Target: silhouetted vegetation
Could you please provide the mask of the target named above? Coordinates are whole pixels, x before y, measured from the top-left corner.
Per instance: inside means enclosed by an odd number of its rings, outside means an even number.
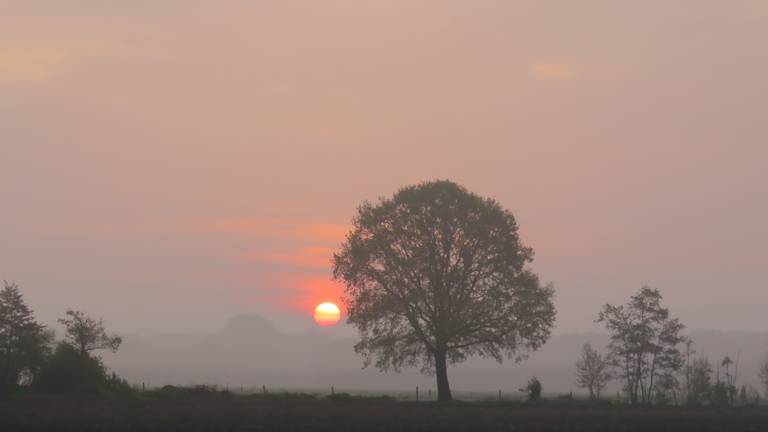
[[[662,296],[658,290],[643,286],[637,294],[632,296],[627,304],[617,306],[606,304],[600,313],[597,321],[604,323],[610,333],[609,360],[624,381],[624,390],[629,402],[649,404],[655,399],[666,400],[668,393],[675,388],[675,374],[683,365],[683,358],[678,346],[685,341],[685,337],[680,334],[684,327],[677,318],[671,318],[668,310],[661,306]]]
[[[688,387],[687,402],[690,404],[701,404],[709,402],[712,396],[712,378],[713,370],[709,360],[705,357],[701,357],[693,360],[691,368],[691,380]]]
[[[567,394],[544,397],[541,381],[533,376],[522,390],[530,403],[503,401],[465,403],[449,405],[408,401],[385,395],[358,395],[341,391],[323,396],[317,393],[263,391],[237,394],[221,387],[206,385],[182,386],[167,385],[156,389],[132,389],[127,382],[105,368],[100,357],[93,352],[99,349],[117,349],[120,338],[107,334],[102,320],[94,320],[81,313],[68,313],[70,327],[88,330],[70,333],[52,349],[53,334],[37,322],[15,285],[7,284],[0,298],[0,324],[1,357],[4,374],[11,370],[10,387],[40,394],[19,395],[0,404],[3,430],[89,430],[100,429],[143,430],[223,430],[359,430],[363,424],[366,430],[496,430],[500,429],[539,430],[642,431],[662,428],[679,431],[761,431],[768,423],[768,410],[759,406],[759,392],[745,386],[735,389],[737,362],[727,356],[718,363],[717,373],[706,357],[697,357],[691,341],[687,339],[678,369],[668,368],[653,376],[656,380],[652,401],[658,405],[688,403],[692,408],[663,407],[635,409],[619,400],[586,401]],[[665,347],[665,354],[674,353],[671,341],[683,339],[674,332],[682,325],[670,325],[666,313],[660,312],[660,294],[644,291],[642,302],[618,310],[634,327],[626,335],[643,335],[644,347]],[[577,365],[578,384],[592,387],[591,397],[596,400],[616,363],[610,362],[591,346],[585,345]],[[658,341],[666,328],[668,347]],[[646,367],[653,367],[653,360],[641,360]],[[763,365],[761,377],[765,379],[768,366]],[[640,316],[656,318],[633,320]]]
[[[761,364],[759,372],[759,376],[763,384],[766,397],[768,397],[768,356],[766,356],[766,357]]]
[[[529,401],[533,402],[537,402],[541,400],[541,396],[543,388],[541,383],[538,378],[534,376],[528,382],[525,387],[519,390],[526,393]]]
[[[576,364],[577,385],[588,390],[590,400],[598,400],[603,389],[612,378],[612,373],[610,369],[610,365],[606,359],[589,344],[584,344],[582,348],[582,353]]]
[[[15,391],[19,386],[28,385],[41,368],[49,351],[49,344],[52,339],[52,333],[46,330],[45,326],[36,321],[32,310],[27,306],[17,285],[12,283],[5,282],[0,296],[0,394]]]
[[[21,385],[27,385],[38,372],[50,350],[49,344],[53,337],[51,332],[35,320],[34,314],[24,301],[18,286],[4,281],[0,296],[0,394],[14,391]]]
[[[116,352],[122,342],[122,337],[107,334],[104,326],[103,319],[99,318],[98,320],[90,317],[83,312],[70,309],[66,311],[66,317],[58,320],[65,328],[65,337],[68,342],[79,349],[81,355],[87,355],[93,351],[105,349]]]
[[[500,362],[505,357],[520,359],[529,351],[537,349],[548,339],[555,317],[552,286],[541,286],[537,276],[525,267],[533,259],[533,251],[521,243],[515,218],[494,200],[480,197],[449,181],[436,181],[403,188],[390,199],[383,199],[375,205],[367,202],[360,206],[351,231],[340,253],[334,256],[334,277],[346,284],[348,322],[356,326],[362,338],[354,350],[363,355],[366,366],[374,361],[377,367],[384,370],[420,365],[422,370],[435,373],[439,400],[452,400],[447,374],[448,364],[455,364],[475,355],[493,358]]]
[[[89,394],[104,392],[115,392],[126,393],[131,391],[129,385],[123,380],[113,374],[109,375],[99,358],[81,354],[80,350],[67,342],[59,342],[52,356],[46,360],[38,375],[33,382],[33,389],[40,392],[66,394]]]
[[[5,282],[0,295],[0,371],[3,380],[0,390],[5,393],[26,388],[37,392],[67,394],[130,393],[130,385],[115,374],[109,374],[99,358],[90,353],[95,350],[104,348],[116,351],[122,339],[117,336],[107,336],[102,319],[94,320],[81,312],[67,311],[65,319],[59,320],[66,328],[66,339],[56,344],[55,349],[51,349],[55,335],[35,320],[33,312],[26,304],[17,285]]]

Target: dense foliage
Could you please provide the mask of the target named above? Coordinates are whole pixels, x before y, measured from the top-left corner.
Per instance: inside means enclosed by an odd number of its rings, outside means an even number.
[[[43,364],[52,335],[44,326],[36,321],[32,310],[27,306],[17,285],[12,283],[4,282],[4,286],[0,294],[0,393],[12,391],[22,384],[29,382]]]
[[[53,354],[46,362],[33,384],[35,390],[47,393],[96,393],[109,387],[109,381],[105,370],[99,359],[81,354],[75,346],[65,342],[61,342],[57,346]]]
[[[493,358],[500,362],[505,357],[521,360],[530,351],[538,348],[548,339],[555,317],[552,286],[542,286],[537,276],[525,266],[533,259],[533,252],[520,241],[517,224],[512,214],[491,199],[483,198],[452,182],[436,181],[403,188],[390,199],[382,199],[377,204],[365,203],[359,208],[353,227],[340,253],[334,255],[334,277],[345,283],[348,321],[356,326],[362,338],[354,349],[363,355],[367,366],[375,357],[375,365],[383,370],[420,365],[424,371],[436,373],[439,400],[451,400],[447,374],[447,366],[475,355]]]
[[[67,329],[67,340],[57,343],[55,350],[51,350],[54,334],[35,320],[33,312],[26,304],[17,285],[5,283],[0,295],[0,385],[0,393],[30,387],[37,391],[52,393],[69,393],[122,392],[130,390],[128,384],[114,374],[109,375],[98,357],[91,355],[92,350],[106,348],[116,351],[121,341],[120,336],[107,336],[102,319],[95,320],[80,312],[67,311],[67,319],[60,320]]]

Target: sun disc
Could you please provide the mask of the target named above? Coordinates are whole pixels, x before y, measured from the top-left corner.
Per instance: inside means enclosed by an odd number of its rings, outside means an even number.
[[[329,302],[324,302],[316,306],[314,313],[315,322],[320,326],[334,326],[339,322],[341,313],[339,308],[336,304]]]

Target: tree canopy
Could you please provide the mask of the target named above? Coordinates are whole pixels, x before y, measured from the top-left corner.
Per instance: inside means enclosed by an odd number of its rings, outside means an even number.
[[[614,305],[606,304],[600,313],[597,322],[603,322],[610,333],[610,339],[608,360],[619,370],[624,381],[624,389],[631,403],[652,403],[656,386],[660,381],[666,379],[683,366],[683,356],[678,346],[687,339],[680,334],[684,327],[677,318],[672,318],[668,309],[661,307],[662,296],[658,290],[643,286],[630,300],[626,305]]]
[[[361,337],[354,349],[364,357],[365,366],[373,363],[382,370],[396,370],[408,366],[420,366],[424,372],[436,372],[439,400],[451,400],[447,374],[447,365],[460,362],[473,355],[493,358],[500,362],[506,357],[520,360],[547,341],[555,318],[552,285],[542,286],[537,275],[527,268],[533,257],[533,251],[521,242],[515,217],[493,200],[481,197],[450,181],[435,181],[402,188],[391,198],[361,205],[353,222],[354,226],[340,252],[334,255],[334,278],[345,283],[345,299],[349,322],[357,327]]]
[[[581,356],[576,363],[577,386],[588,389],[590,400],[594,400],[599,399],[602,391],[612,378],[612,372],[610,369],[610,365],[603,355],[593,348],[590,344],[586,343],[582,348]]]
[[[108,335],[104,326],[103,319],[95,319],[80,311],[70,310],[66,310],[66,317],[58,320],[65,327],[66,341],[77,347],[81,355],[88,355],[91,351],[107,349],[115,353],[122,342],[122,337],[114,335]]]
[[[16,284],[4,282],[4,286],[0,293],[0,381],[0,391],[6,391],[14,389],[25,375],[30,376],[41,366],[48,351],[48,345],[52,338],[52,334],[46,330],[44,326],[35,320],[33,312],[24,301],[21,292]]]

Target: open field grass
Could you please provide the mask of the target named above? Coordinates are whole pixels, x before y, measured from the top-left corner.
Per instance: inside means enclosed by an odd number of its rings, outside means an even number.
[[[0,401],[0,427],[1,431],[130,431],[144,430],[245,431],[283,430],[288,431],[432,431],[688,431],[768,431],[768,409],[764,407],[740,408],[634,407],[615,405],[591,405],[580,403],[554,403],[529,404],[506,402],[458,402],[446,404],[360,398],[321,399],[309,397],[282,397],[168,398],[146,397],[112,398],[74,398],[25,396]]]

